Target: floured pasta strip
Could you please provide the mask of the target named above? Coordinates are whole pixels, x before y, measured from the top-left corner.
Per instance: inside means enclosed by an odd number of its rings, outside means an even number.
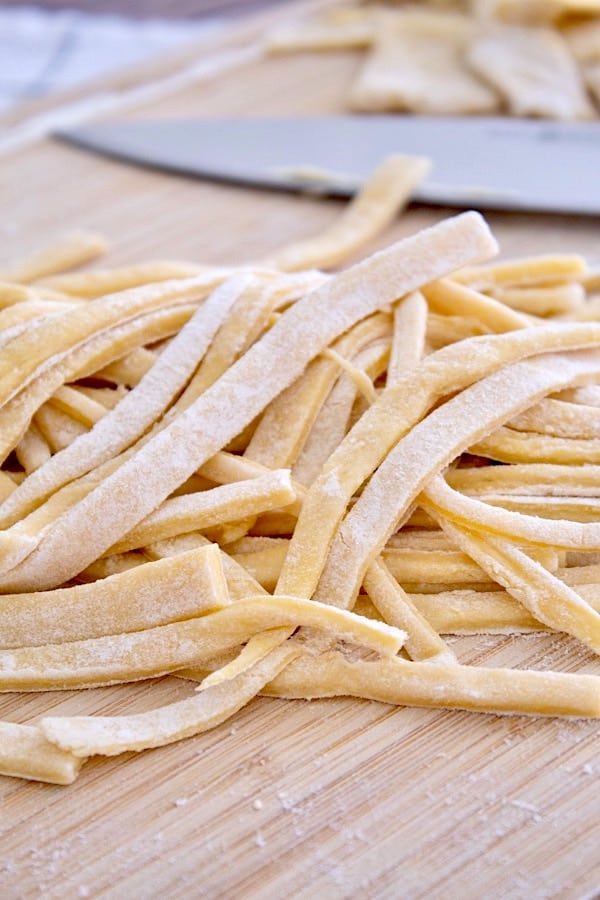
[[[532,258],[527,257],[514,260],[509,260],[476,267],[467,267],[452,275],[452,280],[465,284],[476,290],[497,290],[515,287],[553,285],[582,281],[588,276],[588,269],[585,260],[580,256],[573,253],[563,255],[542,255]]]
[[[312,427],[297,457],[292,470],[293,478],[304,485],[310,485],[318,475],[322,467],[348,431],[353,407],[359,390],[357,383],[350,373],[346,372],[340,376],[313,422]],[[366,375],[372,391],[372,379],[376,374],[372,369],[379,369],[384,357],[389,359],[389,350],[376,343],[362,350],[352,361]]]
[[[200,277],[192,279],[184,279],[136,288],[100,299],[93,304],[82,305],[34,325],[5,346],[0,361],[0,403],[5,403],[37,375],[42,373],[54,361],[60,360],[66,353],[94,335],[101,333],[112,326],[153,310],[202,299],[214,284],[214,280]]]
[[[70,784],[76,779],[84,759],[61,749],[47,739],[38,727],[1,721],[0,726],[0,775],[26,778],[53,784],[66,785]]]
[[[429,482],[425,495],[429,507],[435,506],[437,511],[466,526],[538,544],[545,544],[566,549],[587,550],[600,550],[600,522],[581,523],[574,521],[556,521],[545,519],[538,515],[528,515],[491,505],[487,502],[466,496],[451,488],[441,476],[437,476]]]
[[[0,652],[0,691],[29,691],[74,689],[136,681],[190,667],[217,654],[246,642],[253,634],[281,626],[296,627],[303,625],[326,630],[332,639],[348,641],[386,655],[395,655],[402,646],[406,636],[402,630],[327,605],[293,597],[260,595],[243,599],[209,614],[127,633],[39,646],[25,646]]]
[[[528,495],[555,497],[589,497],[600,496],[600,466],[587,465],[583,467],[542,463],[540,464],[517,464],[509,466],[488,466],[472,468],[458,468],[447,472],[446,481],[456,490],[472,495],[491,493],[524,493]]]
[[[431,587],[443,584],[458,584],[483,583],[487,581],[487,575],[466,555],[455,549],[400,549],[386,545],[381,554],[380,564],[385,563],[386,568],[396,581],[403,585],[427,583]],[[227,545],[227,551],[239,564],[244,566],[263,587],[270,591],[274,590],[283,569],[290,542],[286,539],[262,538],[246,538]],[[548,548],[536,547],[528,549],[530,556],[549,570],[556,570],[558,565],[556,552]],[[261,544],[262,539],[269,543]]]
[[[73,444],[72,448],[54,456],[35,478],[24,484],[20,493],[13,497],[10,504],[0,508],[0,519],[7,525],[31,509],[35,504],[67,482],[80,476],[124,449],[146,431],[161,414],[191,376],[233,303],[248,286],[249,280],[245,275],[227,281],[208,298],[135,388],[87,434]]]
[[[600,409],[596,407],[570,403],[566,401],[548,398],[518,416],[509,423],[510,427],[519,431],[536,432],[553,436],[583,439],[589,439],[600,438]]]
[[[496,289],[495,296],[505,304],[524,313],[535,316],[572,315],[584,308],[585,304],[585,291],[582,284],[577,283],[570,283],[563,285]]]
[[[305,498],[278,589],[303,596],[313,596],[337,528],[353,495],[380,464],[397,441],[443,396],[463,388],[508,363],[539,352],[545,346],[547,350],[597,345],[600,340],[600,325],[549,327],[521,330],[509,334],[471,339],[443,349],[425,359],[416,370],[405,375],[387,389],[379,399],[363,416],[329,459]]]
[[[215,727],[261,692],[284,696],[357,696],[395,703],[549,715],[600,716],[597,676],[464,666],[443,634],[563,633],[576,637],[588,652],[600,652],[600,465],[594,465],[600,387],[600,332],[584,260],[567,255],[474,266],[495,248],[479,217],[466,215],[444,223],[339,274],[158,263],[95,273],[57,274],[29,286],[0,284],[0,385],[5,385],[0,427],[5,456],[0,472],[0,690],[39,691],[133,682],[172,673],[201,681],[198,695],[139,715],[45,717],[39,725],[0,724],[0,772],[62,783],[72,782],[84,757],[155,747]],[[496,447],[505,448],[516,439],[525,462],[491,465]],[[342,228],[336,253],[349,254]]]
[[[536,715],[600,716],[600,709],[597,676],[583,675],[570,676],[563,673],[497,669],[408,661],[398,658],[377,662],[350,661],[340,653],[331,652],[316,658],[308,657],[290,664],[266,691],[270,694],[283,697],[304,697],[359,696],[403,706],[445,707]]]
[[[177,556],[154,562],[147,562],[137,567],[92,583],[31,594],[2,595],[0,606],[0,645],[1,649],[85,640],[107,635],[138,631],[175,621],[192,617],[224,607],[230,602],[223,576],[218,549],[212,545]],[[123,597],[129,598],[127,603],[122,602]]]
[[[116,269],[87,271],[82,273],[59,274],[43,278],[35,282],[37,287],[55,290],[74,297],[90,299],[125,290],[134,287],[179,278],[188,278],[203,273],[207,268],[183,263],[164,261],[166,262],[154,262]],[[230,270],[214,268],[214,274],[226,279]]]
[[[52,406],[67,414],[89,428],[106,415],[107,409],[106,405],[100,402],[78,389],[62,385],[52,396],[49,402]]]
[[[317,359],[308,365],[303,375],[270,404],[248,444],[244,456],[270,467],[290,465],[294,463],[326,397],[344,365],[344,357],[348,354],[353,354],[374,341],[389,334],[390,330],[389,316],[378,314],[358,324]]]
[[[15,456],[25,471],[28,475],[46,463],[51,459],[51,451],[49,446],[36,423],[32,421],[29,427],[15,448]]]
[[[319,236],[295,243],[285,247],[263,260],[265,265],[288,271],[314,267],[331,268],[348,258],[391,223],[401,209],[406,205],[415,189],[430,169],[429,161],[423,158],[397,155],[385,159],[369,178],[358,194],[332,226]]]
[[[526,327],[530,324],[529,320],[523,315],[508,308],[502,303],[465,285],[457,284],[453,279],[442,279],[425,287],[423,292],[431,310],[448,315],[458,311],[480,322],[489,332],[500,333]]]
[[[287,505],[297,498],[287,469],[281,469],[246,481],[221,486],[205,491],[167,499],[164,503],[109,549],[108,553],[118,553],[191,531],[202,530],[225,521],[231,521],[242,516],[253,516],[265,511]]]
[[[101,236],[93,233],[76,232],[65,236],[54,244],[36,252],[11,265],[5,266],[0,266],[0,280],[7,281],[28,283],[45,276],[76,267],[92,260],[105,253],[107,249],[107,244]]]
[[[273,54],[307,51],[322,51],[348,49],[364,49],[373,42],[374,32],[370,10],[364,10],[362,16],[350,18],[346,21],[339,21],[297,22],[290,25],[280,26],[267,34],[266,43],[266,51]]]
[[[67,447],[83,434],[87,433],[87,429],[84,425],[60,410],[55,409],[50,404],[46,404],[38,410],[33,420],[54,454]]]
[[[84,378],[95,371],[95,367],[119,356],[129,348],[146,340],[153,340],[173,333],[183,326],[195,311],[194,307],[186,304],[182,306],[141,315],[130,321],[93,336],[90,340],[78,345],[48,366],[0,409],[0,456],[4,461],[26,431],[29,421],[41,405],[52,397],[55,391],[71,378]]]
[[[5,590],[51,587],[63,582],[89,564],[142,519],[210,457],[255,418],[279,392],[301,374],[307,363],[335,338],[358,321],[422,283],[434,279],[460,266],[463,259],[490,255],[496,246],[479,214],[467,213],[410,237],[333,277],[327,284],[306,295],[284,313],[276,324],[200,397],[69,511],[60,517],[25,561],[13,569],[0,583]],[[78,533],[79,542],[74,547],[70,534]]]
[[[526,495],[516,496],[497,494],[486,494],[484,498],[486,503],[495,506],[536,517],[551,519],[563,519],[570,520],[575,523],[594,523],[598,521],[598,515],[600,511],[600,499],[596,498],[566,497],[531,497]]]
[[[576,637],[596,653],[600,653],[600,614],[568,586],[531,560],[528,556],[505,539],[489,535],[483,537],[444,518],[439,518],[442,528],[471,556],[498,581],[539,620],[557,630],[566,632]]]
[[[329,602],[351,606],[367,567],[374,555],[380,551],[416,496],[418,488],[476,441],[479,435],[547,393],[600,371],[600,356],[595,352],[564,355],[559,360],[550,356],[516,363],[472,386],[430,414],[396,445],[383,462],[342,524],[334,541],[315,594],[316,599],[328,596]]]
[[[112,717],[47,717],[41,721],[41,732],[57,746],[52,749],[81,758],[96,754],[113,755],[132,750],[141,750],[170,743],[212,728],[224,721],[245,705],[301,651],[298,647],[287,645],[276,649],[270,657],[261,661],[234,680],[212,686],[193,697],[149,712],[136,715]],[[72,751],[63,749],[65,745],[72,747]]]
[[[580,465],[588,463],[600,464],[600,439],[584,440],[573,438],[564,438],[519,431],[506,427],[502,427],[477,443],[474,443],[472,448],[474,452],[502,462],[533,463],[546,462],[558,464],[575,464]]]

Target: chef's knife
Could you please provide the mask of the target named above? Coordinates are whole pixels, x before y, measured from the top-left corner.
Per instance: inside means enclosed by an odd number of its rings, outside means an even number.
[[[478,208],[600,214],[600,123],[561,123],[503,118],[455,118],[393,115],[389,116],[339,116],[311,118],[255,118],[109,122],[87,125],[59,132],[59,137],[77,145],[132,163],[186,175],[278,189],[321,192],[341,196],[352,195],[382,158],[393,153],[426,156],[433,161],[431,172],[415,193],[414,200],[426,203]]]

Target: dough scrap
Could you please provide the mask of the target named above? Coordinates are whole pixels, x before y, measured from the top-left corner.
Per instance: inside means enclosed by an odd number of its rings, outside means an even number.
[[[350,94],[350,104],[354,109],[365,111],[406,110],[420,113],[441,114],[492,113],[498,109],[499,103],[496,91],[475,77],[464,64],[463,54],[476,29],[475,23],[467,17],[456,14],[414,8],[400,11],[382,11],[375,24],[375,40],[366,62]]]

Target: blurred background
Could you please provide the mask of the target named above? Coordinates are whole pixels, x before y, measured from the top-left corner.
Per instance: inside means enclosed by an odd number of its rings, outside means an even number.
[[[141,62],[152,57],[214,34],[232,20],[264,8],[282,5],[282,0],[39,0],[31,5],[9,0],[0,4],[0,113],[24,101],[35,100],[116,69]]]

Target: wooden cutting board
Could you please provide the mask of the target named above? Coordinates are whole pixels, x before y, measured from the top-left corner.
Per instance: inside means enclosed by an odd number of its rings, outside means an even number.
[[[89,761],[75,785],[65,788],[0,778],[0,898],[196,898],[500,898],[591,898],[600,886],[600,767],[597,723],[398,708],[354,700],[287,702],[259,697],[231,721],[202,736],[144,754]],[[70,226],[100,229],[114,244],[108,262],[116,264],[156,257],[239,263],[320,228],[339,214],[339,202],[219,186],[133,169],[45,139],[4,157],[0,171],[2,254],[35,246]],[[344,88],[361,63],[359,54],[303,55],[262,60],[243,52],[237,62],[230,54],[255,43],[265,24],[264,19],[225,36],[203,53],[226,68],[147,102],[140,96],[127,115],[298,114],[343,110]],[[29,722],[51,710],[60,714],[139,712],[190,695],[188,683],[168,677],[158,683],[38,696],[1,696],[0,718]],[[599,224],[587,219],[502,213],[488,216],[506,255],[570,250],[600,258]],[[573,643],[554,636],[456,639],[452,645],[462,660],[484,665],[550,666],[567,671],[599,672],[597,664]],[[449,211],[415,206],[387,233],[385,243],[442,218]],[[193,58],[189,53],[144,70],[144,78],[172,73]],[[111,82],[117,93],[134,88],[141,76],[133,73]],[[45,110],[28,109],[12,118],[23,123],[62,106],[52,102]]]

